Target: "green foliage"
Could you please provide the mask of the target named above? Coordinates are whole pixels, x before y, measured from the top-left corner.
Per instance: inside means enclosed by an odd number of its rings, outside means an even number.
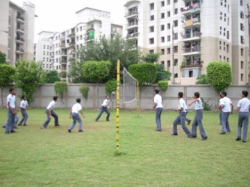
[[[232,81],[232,72],[230,64],[225,62],[211,62],[207,67],[207,72],[208,80],[212,87],[218,92],[222,91],[228,88],[230,85]]]
[[[110,71],[111,65],[112,64],[108,61],[85,61],[82,67],[82,77],[88,81],[88,82],[93,83],[103,83],[108,79]]]
[[[168,81],[162,81],[164,80],[160,81],[159,80],[158,85],[162,91],[166,91],[168,88]]]
[[[70,69],[68,75],[69,80],[73,83],[81,83],[85,81],[83,81],[82,72],[83,58],[79,56],[77,56],[81,54],[81,49],[75,53],[77,54],[72,58],[70,60]]]
[[[157,69],[157,77],[156,82],[159,82],[161,80],[170,80],[171,74],[170,72],[166,71],[165,72],[165,68],[163,64],[158,64],[156,65]]]
[[[151,63],[138,63],[140,64],[135,64],[130,66],[129,69],[129,71],[132,75],[134,77],[138,80],[140,85],[145,84],[149,84],[154,83],[156,79],[156,75],[157,71],[156,65],[155,65]]]
[[[16,65],[16,72],[13,78],[16,87],[21,88],[22,92],[21,95],[26,95],[28,101],[30,104],[33,100],[33,94],[36,90],[39,85],[40,84],[44,83],[45,77],[45,73],[42,68],[42,63],[37,63],[33,61],[18,61]]]
[[[105,85],[105,89],[107,94],[110,95],[112,95],[110,94],[114,91],[116,91],[117,83],[117,81],[115,80],[112,80],[108,81]]]
[[[205,111],[211,111],[213,106],[211,105],[202,98],[201,98],[203,105],[204,112]]]
[[[67,93],[68,89],[67,87],[67,83],[65,82],[56,82],[54,86],[54,89],[57,95],[58,93],[59,97],[63,98],[65,93]]]
[[[59,77],[64,78],[68,77],[67,76],[67,72],[65,71],[63,71],[59,73]]]
[[[153,63],[157,62],[161,54],[162,53],[149,53],[147,54],[145,55],[147,56],[143,56],[142,59],[144,61],[148,63]]]
[[[6,60],[6,54],[5,54],[0,51],[0,64],[6,64],[7,63]]]
[[[198,76],[197,79],[196,84],[209,84],[208,80],[208,76],[206,74],[202,74]]]
[[[45,83],[54,83],[58,81],[60,81],[60,79],[58,75],[58,72],[54,70],[47,72],[45,78]]]
[[[85,99],[89,99],[88,98],[89,87],[87,86],[81,86],[79,89],[80,92]]]
[[[15,73],[15,68],[13,66],[6,64],[1,64],[0,67],[0,85],[1,89],[5,89],[3,88],[7,86],[13,81],[13,77],[12,77]]]

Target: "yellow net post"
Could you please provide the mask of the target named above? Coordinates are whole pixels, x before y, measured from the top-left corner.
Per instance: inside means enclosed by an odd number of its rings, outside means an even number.
[[[137,101],[137,116],[139,116],[139,111],[140,113],[139,109],[140,111],[140,99],[139,101],[140,97],[140,92],[139,87],[139,83],[137,80],[136,85],[136,95],[137,99],[136,97]]]
[[[120,151],[120,137],[119,133],[120,127],[120,115],[119,117],[120,113],[120,60],[117,60],[117,83],[116,100],[116,153],[119,153]]]

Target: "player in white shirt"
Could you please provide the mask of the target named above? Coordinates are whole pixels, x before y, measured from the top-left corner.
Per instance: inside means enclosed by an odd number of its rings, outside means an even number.
[[[47,120],[46,121],[41,127],[41,129],[43,129],[47,128],[48,125],[51,119],[52,116],[55,120],[55,127],[59,127],[60,126],[59,123],[58,116],[54,111],[55,105],[58,99],[58,97],[56,96],[54,96],[52,101],[51,101],[47,107],[45,112],[47,116]]]
[[[242,142],[245,143],[247,138],[248,125],[249,121],[249,116],[250,104],[250,100],[246,97],[248,97],[248,92],[246,91],[242,91],[242,99],[238,102],[237,107],[237,111],[239,112],[238,117],[238,132],[237,136],[236,141],[240,141],[241,140],[242,128],[243,127],[243,138]],[[244,125],[244,127],[242,126]]]
[[[14,131],[16,119],[17,110],[15,102],[15,97],[16,93],[14,88],[10,88],[9,92],[11,93],[7,96],[7,104],[8,116],[7,121],[5,127],[6,131],[5,129],[5,134],[14,133],[17,131]]]
[[[161,115],[163,110],[162,99],[161,95],[159,95],[159,90],[157,89],[155,90],[154,103],[153,108],[156,109],[156,122],[157,128],[156,126],[156,131],[162,131],[161,122]]]
[[[223,110],[222,111],[222,130],[221,134],[226,134],[226,132],[231,132],[228,119],[229,119],[229,116],[232,112],[233,114],[233,106],[231,101],[230,98],[227,97],[227,93],[225,92],[221,92],[220,94],[222,98],[220,101],[220,105],[219,109]]]
[[[203,114],[203,109],[202,100],[200,98],[200,94],[199,92],[195,92],[193,98],[195,100],[188,105],[190,106],[195,103],[195,109],[196,113],[195,118],[192,125],[192,138],[196,138],[197,137],[196,133],[198,124],[199,126],[200,132],[202,140],[206,140],[207,138],[207,136],[204,129],[202,122]]]
[[[105,96],[105,100],[103,102],[101,107],[100,112],[95,121],[97,122],[100,118],[102,116],[103,112],[106,112],[107,116],[106,117],[106,121],[109,121],[110,113],[108,109],[109,108],[109,104],[110,100],[109,102],[109,96]]]
[[[20,108],[22,116],[22,120],[19,122],[18,126],[23,126],[21,125],[27,126],[26,121],[27,123],[28,115],[26,111],[28,108],[28,101],[27,101],[25,96],[22,96],[22,101],[20,103]]]
[[[68,132],[72,132],[72,131],[74,128],[76,124],[77,121],[79,125],[78,132],[83,132],[82,127],[82,121],[79,115],[79,112],[82,116],[83,118],[84,116],[82,112],[82,107],[80,103],[81,103],[81,99],[79,97],[77,100],[76,98],[76,102],[73,106],[70,111],[70,119],[73,118],[73,121],[71,125],[68,130]]]
[[[177,125],[180,124],[181,124],[182,127],[187,136],[190,138],[192,137],[192,135],[189,130],[186,126],[185,123],[187,108],[185,100],[183,98],[183,92],[179,92],[178,95],[179,103],[177,111],[179,112],[179,114],[175,120],[173,124],[173,135],[176,136],[178,135],[177,129]]]

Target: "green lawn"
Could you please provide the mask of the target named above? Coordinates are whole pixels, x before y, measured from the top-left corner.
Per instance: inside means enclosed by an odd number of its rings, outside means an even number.
[[[41,186],[65,187],[86,186],[106,186],[123,187],[139,186],[158,187],[163,186],[198,187],[205,186],[250,187],[250,133],[247,144],[236,142],[237,114],[231,115],[230,120],[232,133],[220,136],[221,127],[218,123],[218,113],[205,113],[203,120],[208,137],[208,141],[202,141],[198,132],[198,139],[188,139],[179,125],[179,133],[177,137],[172,136],[172,123],[177,114],[172,112],[164,112],[162,116],[163,132],[155,132],[154,112],[145,112],[136,117],[134,112],[121,112],[121,156],[115,156],[115,112],[112,112],[111,122],[104,122],[104,115],[98,123],[94,122],[97,112],[93,110],[85,111],[84,127],[85,133],[78,133],[76,128],[71,134],[66,131],[71,122],[68,116],[68,110],[56,110],[60,118],[61,128],[55,128],[51,122],[48,129],[41,130],[40,126],[45,120],[44,110],[29,110],[28,127],[19,127],[16,134],[5,135],[3,128],[0,134],[0,187],[14,186],[18,187]],[[6,110],[0,110],[1,125],[6,120]],[[191,113],[187,116],[192,119],[195,113]]]

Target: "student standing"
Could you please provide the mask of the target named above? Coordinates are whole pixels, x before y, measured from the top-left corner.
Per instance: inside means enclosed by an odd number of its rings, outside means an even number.
[[[227,93],[225,92],[221,92],[221,94],[220,94],[222,98],[220,102],[220,107],[218,108],[222,110],[222,130],[221,134],[226,134],[226,132],[231,132],[228,119],[229,119],[230,113],[234,112],[233,111],[233,106],[231,101],[230,98],[227,97]]]
[[[13,133],[17,132],[15,130],[14,132],[15,122],[17,111],[15,103],[15,97],[16,93],[14,88],[10,88],[9,92],[11,93],[7,96],[7,99],[8,115],[5,131],[5,134]]]
[[[25,96],[22,96],[22,101],[20,103],[20,108],[22,116],[22,119],[18,125],[19,126],[23,126],[21,125],[27,126],[26,121],[27,123],[28,115],[26,111],[28,108],[28,101],[27,101]]]
[[[200,132],[202,140],[206,140],[207,138],[207,136],[204,129],[202,122],[203,114],[203,110],[202,99],[201,101],[199,92],[195,92],[193,98],[195,100],[188,105],[190,106],[195,103],[195,109],[196,113],[195,118],[192,125],[192,138],[196,138],[197,136],[196,132],[197,130],[197,126],[199,125]]]
[[[239,111],[238,118],[238,132],[237,136],[236,141],[240,141],[241,140],[242,126],[243,128],[243,138],[242,142],[245,143],[247,138],[248,125],[249,121],[249,116],[250,104],[250,100],[246,97],[248,97],[248,92],[246,91],[242,91],[242,99],[238,102],[237,107],[238,113]],[[243,126],[244,124],[244,128]]]
[[[60,126],[59,123],[58,116],[54,111],[55,106],[58,99],[58,97],[56,96],[54,96],[52,101],[51,101],[47,107],[45,112],[47,116],[47,120],[45,122],[41,127],[41,129],[46,129],[49,123],[50,123],[51,118],[52,116],[55,120],[55,127],[59,127]]]
[[[189,138],[192,136],[189,130],[186,126],[185,123],[187,108],[185,100],[183,98],[183,92],[179,92],[178,95],[179,104],[178,107],[177,112],[178,110],[179,114],[175,120],[173,124],[173,135],[177,136],[178,134],[177,129],[177,125],[180,123],[184,131]]]
[[[83,132],[82,127],[82,121],[79,115],[80,112],[83,118],[84,116],[82,112],[82,107],[80,103],[81,103],[81,99],[79,97],[76,101],[76,104],[74,104],[70,112],[70,119],[73,118],[73,121],[71,125],[68,130],[68,132],[72,132],[72,131],[74,128],[76,124],[77,121],[79,125],[78,132]]]
[[[157,89],[155,90],[154,103],[153,108],[156,109],[156,122],[157,128],[156,126],[156,131],[162,131],[161,122],[161,115],[163,110],[162,99],[161,95],[159,94],[159,90]]]
[[[95,121],[97,122],[100,118],[102,116],[103,112],[106,112],[107,116],[106,117],[106,121],[109,121],[110,113],[108,109],[109,105],[109,96],[105,96],[105,100],[104,100],[102,105],[101,108],[100,112]]]
[[[219,112],[219,117],[220,125],[222,125],[222,109],[219,107],[221,106],[219,106],[218,110],[220,113]],[[221,104],[223,97],[222,99],[221,95],[219,95],[219,105],[220,105],[220,102]]]

